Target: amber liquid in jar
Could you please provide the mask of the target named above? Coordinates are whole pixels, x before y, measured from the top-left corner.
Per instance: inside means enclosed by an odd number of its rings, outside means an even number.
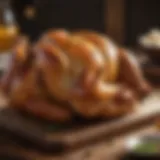
[[[18,30],[16,26],[10,26],[0,25],[0,52],[2,52],[10,50],[13,46],[15,42],[15,41],[17,38],[18,34]]]
[[[0,4],[0,53],[3,53],[10,50],[13,46],[18,36],[18,28],[15,22],[13,13],[12,12],[9,6],[9,2],[4,0],[5,1],[1,0],[3,1]]]

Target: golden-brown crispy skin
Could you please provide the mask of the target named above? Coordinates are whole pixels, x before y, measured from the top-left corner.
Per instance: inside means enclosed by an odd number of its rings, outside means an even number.
[[[141,97],[143,97],[147,95],[152,89],[150,85],[147,82],[144,77],[137,60],[136,59],[130,51],[126,49],[120,49],[120,66],[121,70],[119,72],[119,80],[120,78],[123,82],[124,83],[131,87],[136,93],[137,94]]]
[[[65,30],[53,30],[44,34],[31,49],[26,40],[20,41],[14,49],[12,60],[12,64],[9,68],[9,71],[5,74],[4,79],[1,83],[3,90],[7,92],[12,104],[13,105],[21,110],[28,112],[45,119],[61,122],[71,120],[75,113],[87,118],[95,118],[99,117],[104,118],[120,116],[127,114],[133,111],[136,101],[135,93],[139,95],[146,95],[150,90],[149,86],[144,79],[139,67],[137,63],[127,50],[121,49],[117,46],[107,37],[98,33],[89,31],[69,32]],[[65,103],[70,104],[65,107]],[[54,99],[52,102],[48,99]]]

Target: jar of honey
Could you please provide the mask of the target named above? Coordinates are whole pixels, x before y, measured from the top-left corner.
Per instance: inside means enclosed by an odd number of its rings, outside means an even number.
[[[14,44],[16,39],[17,39],[18,33],[18,28],[15,21],[14,16],[11,9],[10,8],[9,4],[9,0],[0,0],[0,53],[3,53],[10,50]]]

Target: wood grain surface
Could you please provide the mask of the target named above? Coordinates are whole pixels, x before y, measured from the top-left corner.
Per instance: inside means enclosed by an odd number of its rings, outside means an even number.
[[[125,0],[108,0],[106,1],[105,2],[106,6],[105,15],[106,29],[106,33],[111,37],[118,43],[120,44],[124,44],[125,40],[125,12],[126,8],[125,4]]]
[[[150,123],[156,118],[160,115],[160,109],[159,105],[160,97],[160,91],[154,91],[151,95],[138,105],[135,111],[131,114],[121,118],[112,120],[105,121],[101,121],[94,123],[86,124],[88,123],[79,124],[81,123],[75,124],[71,127],[64,126],[65,129],[57,129],[55,124],[49,124],[52,126],[46,127],[46,123],[43,124],[38,122],[33,119],[29,119],[14,110],[9,108],[1,110],[0,115],[0,129],[7,131],[13,135],[17,138],[27,141],[31,145],[37,147],[42,150],[51,152],[64,151],[70,150],[74,148],[78,148],[90,143],[101,140],[105,137],[112,138],[110,137],[115,137],[120,134],[128,131],[128,130],[138,126],[138,125],[142,125]],[[51,129],[50,131],[50,127],[54,127]]]
[[[0,158],[2,154],[3,155],[10,155],[10,157],[16,157],[23,158],[26,160],[120,160],[120,158],[124,156],[124,155],[127,151],[126,144],[127,140],[131,137],[134,137],[152,134],[157,133],[157,128],[153,125],[147,125],[132,131],[128,132],[118,136],[114,137],[109,140],[106,136],[103,140],[93,144],[91,144],[79,149],[73,150],[69,152],[62,154],[58,155],[52,154],[45,154],[36,150],[28,149],[22,147],[13,142],[11,143],[0,145]]]

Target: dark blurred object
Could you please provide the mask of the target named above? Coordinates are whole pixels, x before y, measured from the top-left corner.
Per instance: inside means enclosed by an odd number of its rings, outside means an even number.
[[[147,33],[145,33],[137,39],[137,59],[139,60],[142,67],[145,75],[148,80],[154,85],[159,86],[160,84],[160,33],[159,29],[153,28],[154,29],[150,29]]]
[[[139,49],[146,54],[151,61],[155,64],[160,64],[160,30],[156,28],[152,29],[151,29],[146,33],[145,33],[141,36],[139,37],[138,42]]]
[[[140,45],[140,47],[139,48],[148,56],[151,61],[153,61],[153,63],[159,65],[160,68],[160,48],[151,48]]]
[[[7,51],[12,48],[12,47],[14,44],[18,34],[18,29],[15,22],[14,16],[11,10],[9,5],[9,1],[7,0],[1,0],[0,3],[0,52]]]
[[[152,65],[147,68],[144,68],[144,73],[146,77],[152,84],[156,86],[160,86],[160,66],[158,65]]]
[[[149,47],[139,44],[138,43],[139,49],[140,50],[144,53],[145,53],[145,55],[151,60],[149,61],[153,61],[151,62],[155,64],[153,65],[157,65],[157,68],[159,66],[160,68],[160,48],[153,47]]]
[[[140,64],[143,71],[144,75],[149,82],[154,86],[160,85],[160,64],[157,63],[150,58],[146,52],[142,51],[143,50],[139,48],[135,50],[135,54],[136,52],[135,57],[136,55],[138,62],[139,60],[139,64]]]

